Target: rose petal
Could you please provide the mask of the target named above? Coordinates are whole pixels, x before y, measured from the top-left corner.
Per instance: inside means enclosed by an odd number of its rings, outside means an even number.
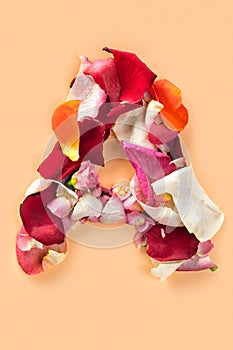
[[[140,249],[141,247],[146,245],[146,241],[145,234],[144,232],[138,232],[135,234],[134,241],[134,242],[137,248]]]
[[[55,111],[52,117],[52,127],[54,131],[61,146],[63,153],[73,161],[77,161],[79,157],[79,139],[80,135],[79,130],[77,119],[78,108],[79,108],[81,101],[75,100],[76,101],[68,101],[59,106]]]
[[[81,218],[90,216],[92,217],[94,216],[99,217],[101,213],[103,206],[100,200],[98,199],[94,196],[88,193],[85,193],[80,199],[74,208],[73,212],[71,216],[72,220],[80,220]]]
[[[197,253],[198,246],[199,242],[193,233],[191,235],[185,227],[176,227],[178,228],[164,226],[159,224],[156,224],[149,229],[146,233],[147,243],[148,248],[146,253],[153,258],[159,261],[185,260],[190,258]]]
[[[43,257],[42,264],[43,270],[45,270],[55,265],[59,264],[65,259],[66,255],[65,253],[59,252],[49,249],[47,254]]]
[[[211,260],[209,256],[201,257],[196,256],[198,255],[194,255],[192,258],[184,262],[183,263],[177,270],[180,271],[197,271],[214,268],[216,265]]]
[[[45,270],[44,269],[61,262],[65,257],[65,255],[67,248],[65,241],[61,244],[56,244],[48,246],[44,245],[30,237],[25,230],[23,226],[22,226],[17,235],[16,240],[16,253],[18,262],[23,271],[29,275],[33,274],[37,274]],[[53,263],[49,266],[45,264],[48,256],[56,256],[56,259],[53,259]],[[29,249],[23,249],[22,244],[22,239],[30,241],[30,247],[26,247]]]
[[[151,269],[151,275],[157,278],[160,278],[161,281],[163,281],[178,269],[183,263],[183,261],[179,262],[163,263],[162,263],[158,265],[158,266]]]
[[[198,248],[197,255],[200,257],[204,257],[208,255],[212,250],[214,248],[214,244],[209,240],[205,242],[200,242]]]
[[[156,207],[151,206],[147,205],[141,201],[139,196],[138,195],[138,191],[135,185],[135,182],[136,178],[133,178],[131,182],[131,190],[132,194],[137,201],[138,203],[143,209],[146,213],[150,215],[150,217],[161,224],[175,227],[182,226],[183,226],[183,224],[178,213],[173,209],[164,205]]]
[[[144,107],[139,107],[133,110],[132,110],[120,115],[117,119],[115,125],[113,126],[113,130],[115,134],[119,141],[123,141],[143,146],[152,149],[156,148],[149,142],[148,138],[148,134],[145,126],[145,122],[146,108]]]
[[[83,73],[86,68],[92,63],[86,58],[88,57],[80,56],[81,63],[79,72],[72,87],[68,96],[67,101],[74,100],[81,100],[82,102],[79,107],[78,114],[78,119],[80,120],[86,116],[96,117],[98,113],[99,108],[106,100],[106,93],[101,89],[99,85],[94,82],[92,78],[88,76]]]
[[[224,219],[224,215],[210,199],[204,191],[196,177],[191,166],[189,166],[177,170],[152,184],[152,186],[156,194],[168,193],[172,195],[176,207],[182,221],[190,233],[194,233],[200,242],[204,242],[212,238],[216,232],[220,229]]]
[[[103,59],[97,60],[86,68],[84,71],[84,74],[90,75],[99,86],[106,92],[109,97],[111,101],[115,102],[119,101],[120,92],[121,88],[119,81],[118,74],[114,60],[115,59],[109,58],[107,59]]]
[[[64,241],[64,228],[61,221],[56,216],[51,213],[48,214],[46,207],[49,202],[55,197],[55,190],[54,186],[50,186],[50,187],[43,191],[39,193],[26,197],[22,204],[20,206],[20,213],[22,221],[26,231],[31,237],[40,242],[46,245],[50,245],[55,243],[59,244]]]
[[[157,151],[150,149],[137,145],[125,142],[120,142],[129,160],[135,169],[136,173],[140,169],[143,171],[150,181],[155,181],[155,179],[159,179],[172,172],[176,170],[176,166],[174,164],[170,164],[171,158],[167,155]]]
[[[93,163],[99,165],[103,165],[104,161],[102,153],[103,147],[103,142],[105,133],[105,129],[104,125],[97,120],[87,117],[82,119],[79,123],[80,134],[79,155],[79,160],[75,162],[72,161],[67,157],[63,154],[59,143],[56,143],[53,149],[46,159],[39,165],[38,171],[42,177],[50,179],[61,180],[66,178],[76,171],[77,171],[81,163],[84,159],[89,160]]]
[[[72,205],[70,201],[64,197],[61,196],[56,198],[47,205],[47,207],[51,212],[53,214],[60,218],[64,218],[63,217],[68,215],[70,210],[72,207]]]
[[[126,222],[126,217],[123,205],[120,199],[115,195],[113,195],[108,201],[105,205],[102,211],[101,215],[100,222],[104,224],[109,224],[122,223]]]
[[[151,86],[156,76],[135,54],[127,52],[111,49],[105,47],[104,50],[114,55],[114,61],[116,65],[121,86],[121,92],[120,101],[126,101],[130,103],[136,103],[141,100],[144,94]]]
[[[183,130],[186,125],[188,121],[188,112],[186,108],[182,104],[181,92],[180,89],[166,79],[161,79],[163,80],[158,80],[154,82],[150,90],[153,99],[156,99],[163,104],[164,108],[162,109],[161,113],[171,124],[176,130]]]

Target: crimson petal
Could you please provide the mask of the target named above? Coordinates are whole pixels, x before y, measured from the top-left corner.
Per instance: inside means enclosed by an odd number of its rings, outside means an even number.
[[[154,259],[161,261],[185,260],[189,259],[196,254],[198,247],[199,242],[195,235],[189,233],[185,227],[180,227],[174,228],[158,224],[156,224],[149,229],[146,234],[148,250],[147,248],[147,254]]]
[[[40,242],[46,245],[59,244],[63,242],[65,237],[64,232],[64,228],[61,219],[60,219],[51,213],[48,213],[47,204],[51,201],[52,197],[55,198],[55,192],[52,184],[48,189],[35,194],[29,196],[25,198],[24,202],[20,206],[20,213],[22,221],[26,231],[31,237]],[[54,192],[54,196],[52,196],[52,192]]]
[[[104,50],[114,55],[114,59],[118,73],[121,86],[121,92],[120,101],[126,101],[130,103],[136,103],[141,100],[144,94],[152,85],[156,77],[156,75],[133,53],[116,50],[105,47]]]
[[[90,75],[99,86],[106,92],[109,97],[111,101],[115,102],[119,101],[120,91],[121,89],[119,81],[117,69],[115,64],[114,59],[110,58],[106,59],[101,59],[96,61],[90,65],[84,70],[84,74]]]
[[[86,117],[79,121],[80,136],[79,153],[79,160],[74,162],[64,155],[58,142],[55,145],[52,151],[46,159],[39,165],[38,171],[42,177],[49,179],[54,179],[60,181],[68,177],[79,168],[81,163],[84,159],[89,160],[93,163],[99,165],[103,165],[104,161],[102,153],[103,147],[103,142],[105,135],[105,126],[99,121],[90,117]]]

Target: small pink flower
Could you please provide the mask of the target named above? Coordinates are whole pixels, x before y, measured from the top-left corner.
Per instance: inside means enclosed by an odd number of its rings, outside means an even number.
[[[92,190],[96,189],[99,185],[99,176],[96,171],[94,165],[88,160],[82,162],[80,168],[77,173],[74,174],[72,178],[76,180],[75,188],[80,190],[82,191],[86,191],[90,192]]]

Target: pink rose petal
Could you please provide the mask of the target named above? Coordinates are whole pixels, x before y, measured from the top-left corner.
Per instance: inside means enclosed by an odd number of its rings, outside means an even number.
[[[211,269],[216,267],[216,264],[212,262],[209,256],[201,257],[196,256],[198,255],[194,255],[192,258],[184,262],[177,270],[180,271],[198,271],[207,269]]]

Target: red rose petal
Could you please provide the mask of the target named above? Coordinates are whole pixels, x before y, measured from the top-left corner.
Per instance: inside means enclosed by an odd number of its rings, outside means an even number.
[[[28,196],[20,206],[20,213],[22,221],[26,231],[31,237],[40,242],[46,245],[59,244],[63,242],[65,237],[64,232],[64,228],[61,220],[57,217],[51,213],[49,213],[46,207],[48,203],[51,199],[51,188],[54,186],[50,186],[49,188],[39,193]],[[55,199],[55,192],[53,197]]]
[[[139,102],[142,98],[144,94],[151,86],[156,77],[156,75],[133,53],[126,52],[113,49],[105,48],[102,49],[114,55],[114,61],[116,65],[121,86],[121,92],[120,101],[126,101],[130,103],[135,103]]]
[[[104,163],[103,155],[102,154],[103,142],[105,134],[105,127],[102,123],[95,119],[90,117],[86,117],[78,122],[80,131],[79,160],[74,162],[64,155],[58,142],[55,145],[52,151],[46,159],[39,165],[38,171],[42,177],[50,179],[60,180],[64,179],[69,176],[78,169],[81,163],[84,159],[89,160],[95,164],[99,165],[103,165]]]
[[[119,81],[118,74],[114,60],[114,59],[110,58],[108,59],[101,59],[96,61],[90,65],[84,70],[84,74],[90,75],[99,86],[106,92],[109,97],[111,101],[115,102],[119,101],[119,98],[121,89]]]
[[[18,240],[21,239],[22,235],[28,235],[23,226],[22,226],[17,235],[16,240],[16,253],[18,262],[20,266],[23,270],[26,273],[30,275],[33,274],[37,274],[43,271],[42,262],[43,259],[46,255],[48,251],[48,247],[43,247],[43,249],[37,248],[32,248],[29,250],[24,251],[20,250],[17,244]]]
[[[148,250],[147,248],[147,254],[153,258],[159,261],[185,260],[189,259],[196,254],[198,247],[199,242],[195,235],[189,233],[185,227],[180,227],[174,228],[156,224],[149,229],[146,234]]]

